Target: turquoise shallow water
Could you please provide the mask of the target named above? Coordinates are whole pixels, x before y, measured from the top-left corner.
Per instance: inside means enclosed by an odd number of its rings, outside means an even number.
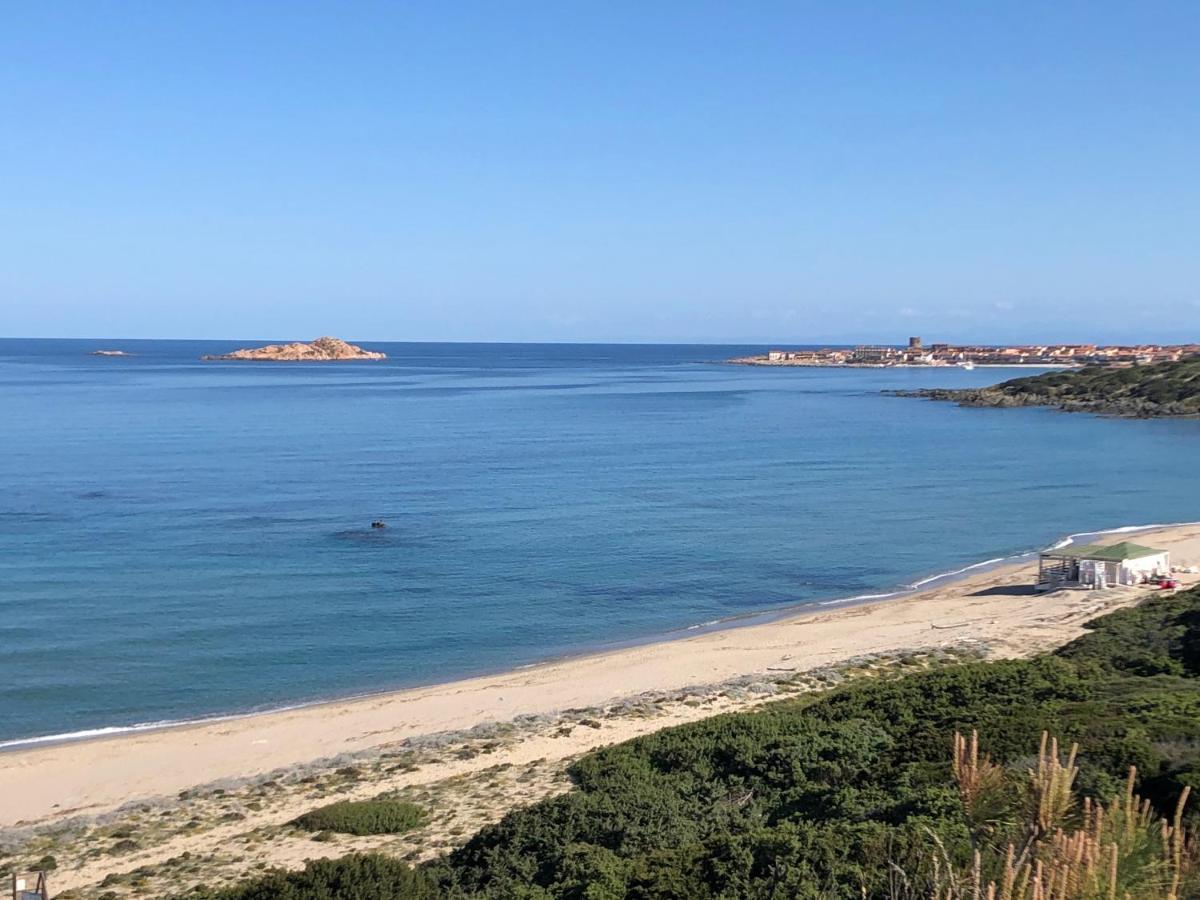
[[[663,635],[725,617],[891,589],[926,575],[1044,545],[1065,534],[1131,524],[1199,519],[1200,481],[1195,476],[1200,421],[1122,421],[1037,410],[975,410],[880,395],[883,388],[983,385],[1013,374],[1002,370],[773,370],[712,364],[759,347],[379,344],[388,362],[332,365],[200,363],[199,355],[259,342],[0,341],[0,741],[259,709],[510,668],[560,654]],[[87,351],[115,345],[138,354],[120,359],[89,357]]]

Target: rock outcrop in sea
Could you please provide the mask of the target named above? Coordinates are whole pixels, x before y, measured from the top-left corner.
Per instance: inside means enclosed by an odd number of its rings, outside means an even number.
[[[337,338],[325,336],[308,343],[275,344],[257,348],[239,349],[227,354],[217,355],[206,355],[200,358],[207,361],[327,361],[380,360],[387,358],[385,353],[366,350]]]

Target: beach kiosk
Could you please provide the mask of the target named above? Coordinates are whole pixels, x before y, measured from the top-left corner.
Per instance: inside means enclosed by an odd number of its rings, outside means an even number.
[[[1145,583],[1157,576],[1164,576],[1170,573],[1169,553],[1125,541],[1110,545],[1067,546],[1043,551],[1039,556],[1038,590],[1046,591],[1074,585],[1095,588],[1102,588],[1114,585],[1136,585]]]

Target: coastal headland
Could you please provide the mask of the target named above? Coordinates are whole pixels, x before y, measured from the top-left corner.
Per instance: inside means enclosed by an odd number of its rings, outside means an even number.
[[[337,338],[325,336],[308,343],[273,344],[257,348],[246,348],[219,355],[206,355],[200,358],[206,361],[267,361],[290,362],[381,360],[386,359],[385,353],[367,350]]]
[[[0,754],[0,844],[52,850],[58,859],[54,888],[90,890],[106,878],[173,878],[185,860],[203,860],[204,872],[234,876],[261,865],[299,866],[305,859],[379,848],[421,859],[462,843],[478,826],[497,819],[510,807],[570,789],[565,764],[590,749],[714,714],[750,708],[779,695],[825,688],[849,677],[875,677],[963,658],[1024,657],[1078,637],[1086,621],[1154,595],[1151,587],[1032,592],[1036,561],[1024,559],[987,565],[886,600],[806,608],[770,621],[701,632],[688,637],[566,659],[492,676],[286,710],[80,741],[18,748]],[[343,838],[319,844],[286,823],[328,799],[363,799],[383,792],[412,796],[438,812],[426,829],[411,837]],[[1175,565],[1200,565],[1200,524],[1140,530],[1137,541],[1170,551]],[[1200,580],[1195,574],[1182,576],[1185,588]]]
[[[889,392],[896,396],[955,402],[961,406],[1003,408],[1030,406],[1050,407],[1069,412],[1082,412],[1135,418],[1194,417],[1200,415],[1200,357],[1193,357],[1127,368],[1094,367],[1070,372],[1051,373],[1009,380],[989,387],[962,389],[930,388]]]
[[[771,349],[766,354],[730,359],[731,364],[764,366],[831,367],[919,367],[1032,366],[1037,367],[1128,366],[1173,361],[1200,354],[1200,344],[1172,345],[1126,345],[1064,344],[997,346],[985,345],[925,344],[920,337],[910,337],[905,346],[867,345],[813,349]]]

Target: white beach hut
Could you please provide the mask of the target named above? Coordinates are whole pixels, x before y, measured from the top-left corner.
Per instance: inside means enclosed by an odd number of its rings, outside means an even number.
[[[1050,590],[1074,584],[1090,587],[1106,587],[1112,585],[1135,585],[1145,583],[1153,577],[1170,573],[1169,553],[1126,541],[1110,545],[1067,546],[1042,552],[1039,558],[1038,590]]]

